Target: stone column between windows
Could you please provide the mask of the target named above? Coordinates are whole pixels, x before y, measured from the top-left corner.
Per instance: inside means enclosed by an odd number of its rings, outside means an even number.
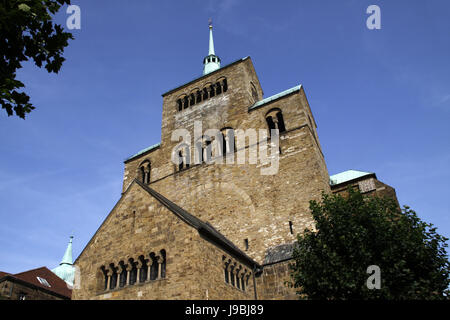
[[[106,290],[110,290],[110,288],[111,276],[107,275],[107,285]]]
[[[244,292],[246,288],[245,277],[246,275],[248,270],[246,269],[244,269],[242,273],[241,280],[241,288]]]
[[[130,277],[131,267],[128,265],[127,264],[126,271],[126,279],[125,286],[128,286],[130,282]]]
[[[161,266],[162,258],[158,255],[157,257],[156,255],[157,271],[157,279],[161,279],[161,270],[162,270]]]
[[[236,267],[236,263],[232,263],[234,264],[231,264],[230,269],[230,283],[231,285],[236,286],[236,278],[235,273]]]
[[[241,287],[240,279],[239,274],[242,268],[242,267],[240,264],[239,267],[235,269],[235,284],[238,289],[242,288]]]
[[[139,282],[140,278],[140,274],[142,265],[142,262],[139,261],[136,266],[137,270],[136,276],[136,280],[135,283],[139,283],[140,281]]]
[[[146,281],[150,281],[151,265],[150,261],[152,260],[150,259],[147,264],[147,274]]]

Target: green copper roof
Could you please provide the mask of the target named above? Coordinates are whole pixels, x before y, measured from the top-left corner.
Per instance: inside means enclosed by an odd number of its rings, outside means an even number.
[[[123,162],[126,162],[139,156],[143,154],[159,147],[160,147],[160,142],[142,150],[130,157],[124,160],[126,161]]]
[[[268,103],[278,99],[282,97],[292,93],[300,90],[301,89],[301,85],[299,85],[294,87],[264,99],[257,102],[248,108],[248,111],[250,111],[258,108]]]
[[[211,55],[215,55],[214,44],[213,37],[212,26],[211,24],[209,29],[210,31],[209,48],[209,53],[207,54]]]
[[[348,170],[343,172],[330,176],[330,185],[335,185],[353,180],[365,176],[375,174],[373,173],[366,172],[354,170]]]
[[[66,249],[65,253],[59,266],[55,268],[51,271],[66,282],[67,283],[72,286],[74,281],[74,279],[75,269],[73,265],[72,252],[72,242],[73,236],[71,236],[70,239],[69,243]]]
[[[61,264],[65,264],[64,263],[72,265],[71,264],[73,263],[72,254],[72,246],[73,236],[71,236],[70,239],[68,246],[66,249],[65,253],[61,262]]]

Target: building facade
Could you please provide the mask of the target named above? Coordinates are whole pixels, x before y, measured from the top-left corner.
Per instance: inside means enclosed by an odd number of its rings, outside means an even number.
[[[331,192],[329,176],[317,133],[317,126],[303,87],[299,85],[268,98],[263,98],[263,91],[250,57],[245,57],[225,66],[221,66],[219,57],[215,55],[211,25],[209,54],[204,59],[203,76],[163,93],[161,141],[125,160],[122,196],[74,263],[80,272],[79,286],[73,289],[73,299],[295,299],[295,291],[284,284],[289,278],[289,264],[296,235],[306,228],[314,228],[312,218],[309,213],[309,200],[320,200],[322,192]]]

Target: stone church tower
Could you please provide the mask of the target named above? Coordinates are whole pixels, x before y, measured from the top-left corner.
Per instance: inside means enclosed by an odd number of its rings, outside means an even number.
[[[250,56],[224,66],[215,52],[211,24],[209,54],[203,59],[203,75],[163,94],[161,142],[139,152],[125,161],[122,196],[75,262],[80,272],[79,286],[73,289],[73,299],[283,299],[296,297],[294,291],[283,284],[288,278],[287,262],[297,233],[312,227],[312,219],[309,214],[309,200],[320,199],[322,191],[330,192],[329,177],[316,129],[316,124],[303,88],[299,85],[265,99]],[[278,161],[275,174],[264,174],[263,169],[268,168],[275,157]],[[228,162],[220,164],[214,161],[223,153]],[[264,150],[264,137],[261,130],[269,136],[268,146]],[[188,133],[188,140],[182,140],[178,132]],[[238,154],[245,155],[245,163],[238,161]],[[253,150],[257,153],[256,161],[250,160]],[[261,155],[265,150],[270,154],[265,160]],[[259,134],[254,138],[250,136],[253,131]]]

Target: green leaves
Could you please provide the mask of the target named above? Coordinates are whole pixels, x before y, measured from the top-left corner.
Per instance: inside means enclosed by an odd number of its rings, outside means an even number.
[[[19,10],[26,11],[24,12],[29,12],[31,8],[27,5],[23,3],[22,3],[18,5]]]
[[[68,40],[73,38],[72,34],[64,31],[63,27],[52,22],[52,15],[56,14],[63,4],[70,4],[70,0],[9,0],[0,2],[0,103],[9,116],[16,115],[23,118],[35,108],[30,102],[29,96],[22,91],[25,85],[16,79],[16,71],[22,66],[21,62],[32,59],[37,67],[44,67],[49,72],[58,73],[65,59],[62,56],[64,49],[68,44]]]
[[[323,194],[321,204],[313,200],[310,204],[311,213],[315,220],[317,232],[306,231],[298,237],[298,243],[294,251],[295,263],[292,267],[292,279],[300,297],[314,299],[445,299],[448,292],[450,269],[445,248],[448,239],[436,233],[436,228],[420,220],[415,212],[407,207],[401,211],[393,199],[373,197],[365,197],[355,190],[349,190],[349,196],[345,198],[341,196]],[[381,267],[381,289],[369,290],[365,284],[368,278],[367,269],[371,264]]]

